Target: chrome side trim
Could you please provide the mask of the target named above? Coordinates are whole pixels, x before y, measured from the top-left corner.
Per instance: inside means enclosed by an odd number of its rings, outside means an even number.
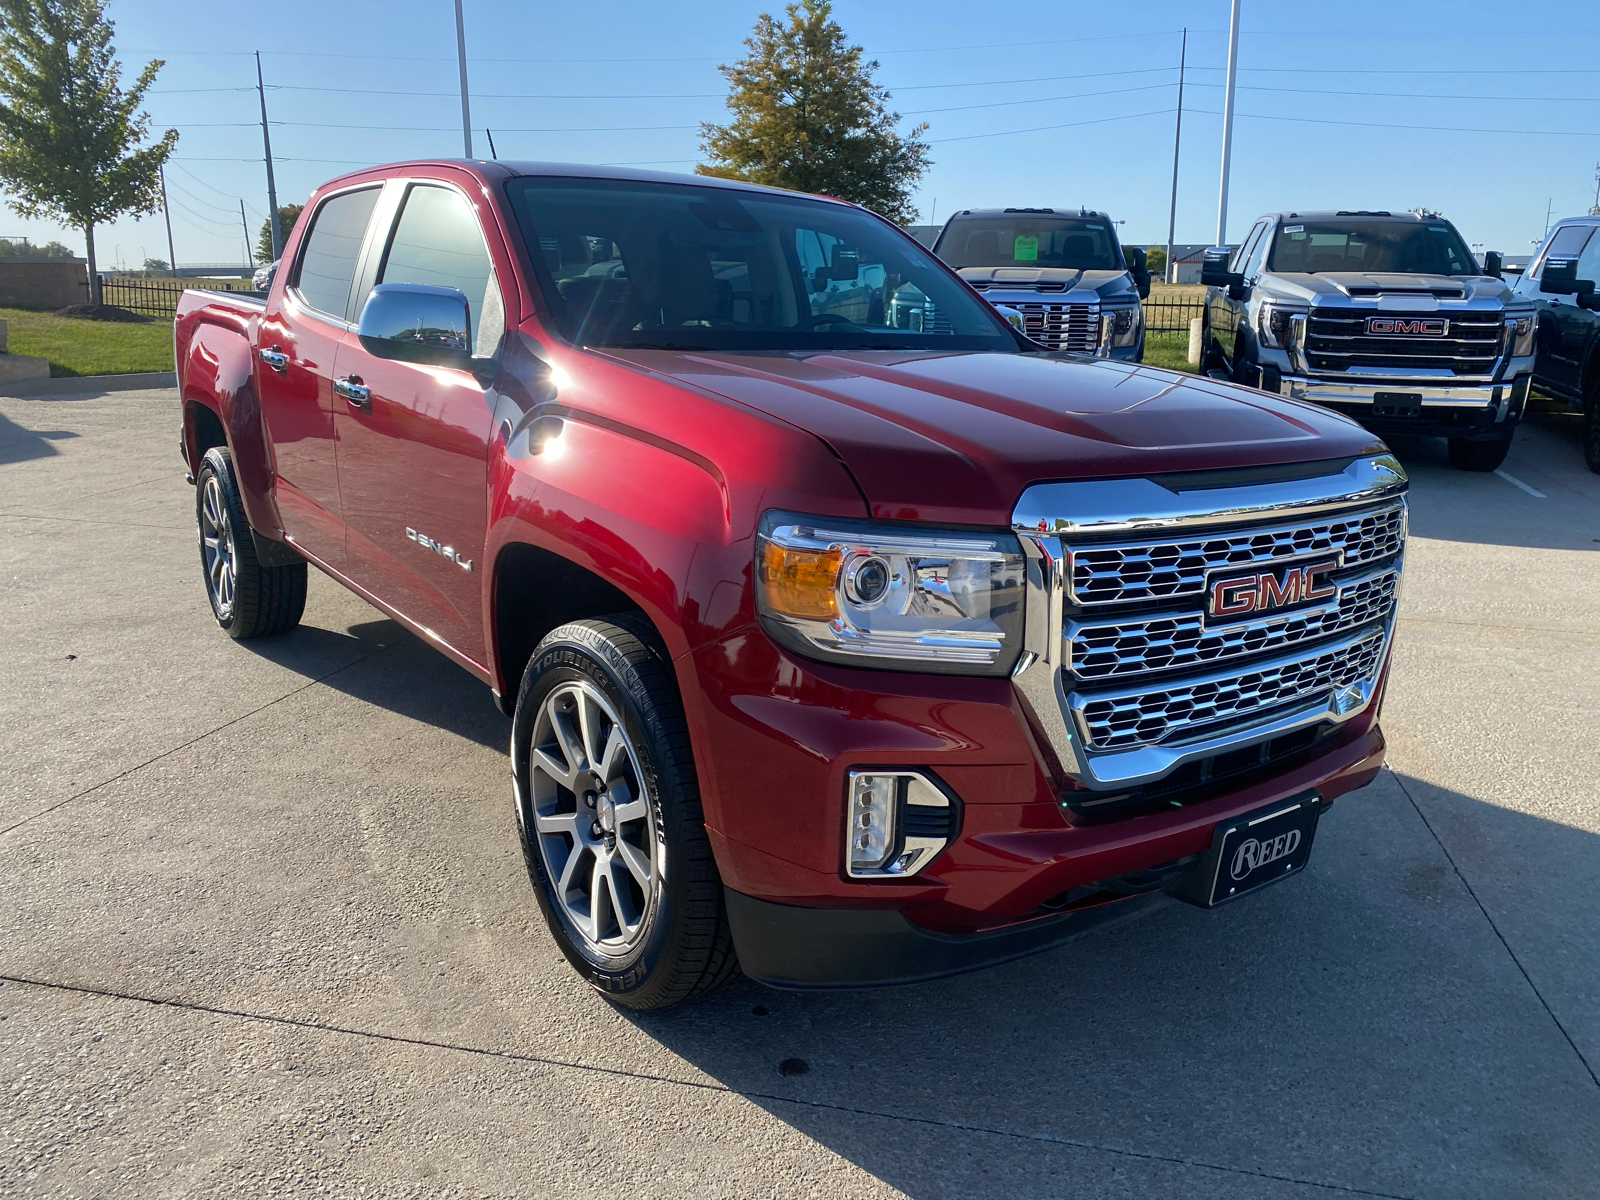
[[[1306,479],[1176,491],[1150,479],[1125,479],[1039,484],[1026,489],[1013,514],[1013,530],[1025,539],[1134,533],[1139,535],[1174,529],[1199,529],[1281,518],[1287,519],[1356,506],[1403,494],[1408,487],[1406,473],[1394,456],[1386,452],[1355,459],[1339,473]]]

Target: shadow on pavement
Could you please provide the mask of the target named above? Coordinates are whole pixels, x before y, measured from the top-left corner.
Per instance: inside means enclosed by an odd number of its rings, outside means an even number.
[[[490,688],[414,637],[394,620],[383,619],[352,625],[344,633],[305,624],[281,637],[240,642],[241,647],[341,693],[504,753],[508,745],[511,724],[496,707]]]
[[[53,456],[60,453],[50,442],[80,437],[76,432],[60,430],[31,430],[19,425],[0,413],[0,465]]]
[[[910,1197],[1095,1194],[1092,1174],[1073,1180],[1030,1177],[1049,1145],[1093,1151],[1081,1166],[1111,1174],[1119,1156],[1216,1165],[1253,1174],[1403,1196],[1571,1194],[1589,1187],[1600,1171],[1600,1144],[1588,1136],[1600,1111],[1600,1092],[1391,774],[1339,801],[1325,818],[1309,870],[1236,906],[1206,911],[1175,904],[1032,959],[940,983],[871,992],[791,993],[742,982],[675,1010],[629,1018],[679,1056]],[[1523,964],[1567,1020],[1597,1013],[1581,976],[1600,946],[1600,922],[1582,901],[1600,885],[1600,843],[1593,834],[1429,788],[1422,811],[1488,852],[1489,911],[1509,924],[1496,890],[1526,888],[1534,862],[1562,864],[1590,883],[1551,871],[1536,929],[1512,945],[1546,939]],[[975,1138],[949,1129],[950,1152],[929,1152],[931,1122],[990,1134]],[[1232,1194],[1226,1176],[1205,1173],[1189,1181]],[[778,1063],[803,1059],[807,1073],[785,1078]],[[1248,1195],[1263,1183],[1233,1177]]]

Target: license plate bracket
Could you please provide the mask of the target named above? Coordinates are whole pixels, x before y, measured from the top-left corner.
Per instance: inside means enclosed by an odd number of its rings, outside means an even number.
[[[1173,896],[1192,904],[1210,909],[1302,871],[1308,860],[1322,806],[1320,794],[1309,791],[1218,824],[1208,851],[1168,889]]]
[[[1374,416],[1383,417],[1420,417],[1422,413],[1422,397],[1420,393],[1379,391],[1374,394]]]

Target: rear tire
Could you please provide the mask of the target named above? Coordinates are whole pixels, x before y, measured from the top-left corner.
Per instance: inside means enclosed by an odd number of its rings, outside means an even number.
[[[1477,441],[1460,438],[1448,438],[1448,452],[1451,465],[1457,469],[1474,472],[1490,472],[1500,468],[1509,452],[1513,435],[1508,433],[1492,440]]]
[[[307,565],[303,562],[269,568],[260,564],[227,448],[215,447],[206,452],[196,479],[196,511],[203,576],[209,601],[218,626],[237,640],[281,634],[297,626],[303,614],[307,591]]]
[[[721,883],[706,832],[688,733],[671,664],[648,622],[631,613],[562,625],[541,640],[524,674],[513,721],[512,756],[520,839],[530,879],[551,933],[571,965],[609,1001],[635,1011],[664,1008],[723,983],[738,971]]]

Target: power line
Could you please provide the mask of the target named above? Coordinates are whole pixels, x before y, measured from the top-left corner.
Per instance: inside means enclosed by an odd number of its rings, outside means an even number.
[[[1071,122],[1046,126],[938,139],[930,139],[929,144],[939,144],[1053,130],[1170,114],[1175,110],[1167,108],[1148,112]]]
[[[990,108],[1054,102],[1066,100],[1162,89],[1175,85],[1163,83],[1129,88],[1115,89],[1023,100],[1016,100],[961,106],[956,106],[924,110],[912,110],[902,114],[906,116],[925,115],[949,112],[971,111]]]
[[[1451,127],[1428,125],[1397,124],[1258,114],[1237,113],[1236,116],[1253,119],[1348,126],[1438,132],[1460,132],[1544,136],[1600,137],[1600,129],[1581,131],[1564,131],[1486,128],[1478,127]],[[1190,109],[1191,112],[1202,112],[1208,115],[1223,115],[1215,110]]]

